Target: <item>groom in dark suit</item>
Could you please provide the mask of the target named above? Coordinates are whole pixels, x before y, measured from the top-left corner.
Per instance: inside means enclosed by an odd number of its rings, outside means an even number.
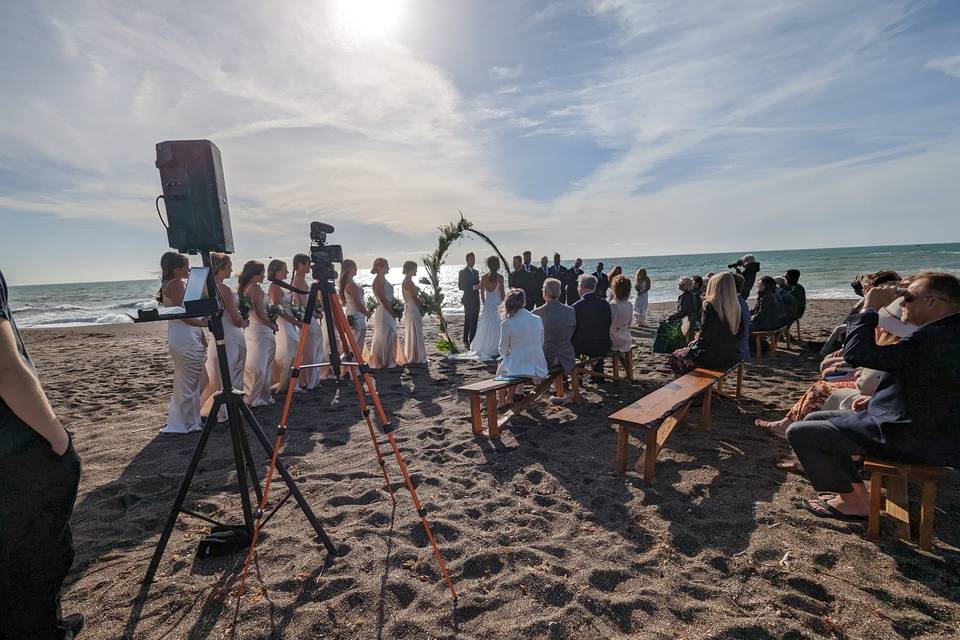
[[[465,345],[468,349],[476,333],[480,308],[479,284],[480,280],[478,272],[474,267],[475,263],[475,254],[471,252],[466,255],[466,267],[459,272],[458,283],[458,288],[463,292],[462,301],[465,316],[463,337]]]
[[[561,258],[559,253],[555,253],[553,257],[554,263],[549,267],[548,276],[557,279],[561,282],[561,292],[559,297],[559,301],[565,304],[567,300],[567,291],[566,276],[567,268],[561,264]]]
[[[603,262],[597,262],[596,271],[593,275],[597,278],[597,283],[595,292],[597,296],[606,299],[607,291],[609,287],[609,279],[607,275],[603,270],[604,266]]]

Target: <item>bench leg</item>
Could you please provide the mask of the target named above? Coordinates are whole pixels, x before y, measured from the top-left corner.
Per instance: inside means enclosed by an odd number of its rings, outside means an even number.
[[[645,483],[651,487],[655,478],[655,466],[659,448],[656,430],[647,430],[645,437],[644,460],[644,467],[643,474]]]
[[[897,521],[897,536],[908,543],[911,539],[910,528],[910,522],[907,479],[903,477],[886,476],[886,514]]]
[[[738,366],[736,388],[736,398],[742,398],[742,385],[744,369],[744,363],[741,361]]]
[[[799,317],[796,321],[797,341],[799,342],[802,340],[801,337],[800,320]]]
[[[481,408],[481,399],[479,395],[475,394],[470,397],[471,409],[471,417],[472,431],[474,435],[483,435],[483,430]]]
[[[555,384],[554,395],[561,398],[564,394],[564,385],[565,381],[564,374],[562,373],[557,376],[555,380]]]
[[[712,424],[712,388],[709,386],[705,392],[702,408],[700,431],[709,431]]]
[[[929,551],[932,547],[937,488],[937,482],[930,480],[923,481],[920,511],[919,546],[922,550]]]
[[[573,400],[576,404],[582,402],[582,398],[580,394],[579,376],[580,370],[576,366],[571,373],[571,388],[573,396]]]
[[[620,377],[620,370],[619,353],[615,352],[612,352],[612,367],[613,375],[616,379]]]
[[[761,337],[758,335],[754,335],[757,358],[758,360],[763,358],[762,349],[761,350],[762,344]]]
[[[628,439],[629,431],[624,425],[618,425],[617,440],[617,447],[615,465],[615,471],[617,475],[621,475],[625,474],[626,470],[629,445]]]
[[[867,532],[867,538],[875,540],[879,538],[880,524],[880,512],[883,507],[883,476],[878,473],[872,473],[870,480],[870,501]]]
[[[718,379],[717,384],[717,391],[718,395],[723,396],[724,394],[723,395],[724,376],[722,376]]]
[[[632,350],[626,352],[626,377],[629,382],[633,382],[634,378],[633,373]]]
[[[498,422],[497,398],[496,391],[486,394],[487,406],[488,437],[491,439],[496,439],[500,437]]]

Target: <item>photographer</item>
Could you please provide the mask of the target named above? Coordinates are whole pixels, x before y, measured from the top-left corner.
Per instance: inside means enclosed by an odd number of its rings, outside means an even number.
[[[41,387],[9,309],[6,283],[0,272],[0,469],[11,471],[0,485],[0,639],[73,639],[83,626],[83,617],[77,614],[60,619],[60,589],[74,558],[69,521],[77,494],[81,462],[73,447],[70,435],[57,419]]]
[[[740,293],[745,300],[749,299],[751,291],[753,287],[758,273],[760,269],[760,264],[752,254],[746,254],[736,262],[728,265],[728,268],[735,269],[737,273],[742,275],[744,279],[744,286]]]

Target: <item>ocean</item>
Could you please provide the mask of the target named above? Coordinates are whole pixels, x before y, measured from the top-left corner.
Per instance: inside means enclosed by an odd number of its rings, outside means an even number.
[[[903,274],[924,270],[938,270],[960,274],[960,243],[940,244],[860,247],[752,252],[761,264],[761,275],[782,275],[786,269],[795,268],[801,270],[801,281],[809,298],[849,298],[854,296],[849,284],[856,274],[891,268]],[[136,310],[156,306],[153,298],[159,286],[159,279],[152,280],[21,286],[11,286],[10,303],[19,327],[62,327],[133,322],[128,314],[136,315]],[[652,282],[650,302],[674,301],[677,297],[677,282],[680,277],[722,271],[741,256],[731,253],[689,255],[591,258],[584,261],[584,271],[592,273],[598,260],[604,262],[606,271],[619,264],[631,278],[639,268],[646,268]],[[441,275],[441,285],[446,297],[444,311],[452,315],[462,313],[456,275],[463,264],[444,265]],[[373,279],[368,269],[362,267],[356,281],[368,286]],[[389,280],[398,286],[403,276],[398,267],[391,270]],[[418,277],[425,274],[421,264]],[[564,265],[571,266],[573,261],[565,260]],[[458,259],[460,251],[452,251]]]

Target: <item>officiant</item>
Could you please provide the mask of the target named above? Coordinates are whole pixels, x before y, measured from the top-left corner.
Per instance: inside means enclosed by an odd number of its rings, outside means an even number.
[[[475,264],[475,254],[471,252],[465,255],[466,267],[459,272],[458,287],[462,292],[461,300],[464,308],[464,329],[463,338],[465,346],[469,349],[477,330],[478,319],[480,311],[480,301],[479,286],[480,280],[478,271],[474,268]]]

